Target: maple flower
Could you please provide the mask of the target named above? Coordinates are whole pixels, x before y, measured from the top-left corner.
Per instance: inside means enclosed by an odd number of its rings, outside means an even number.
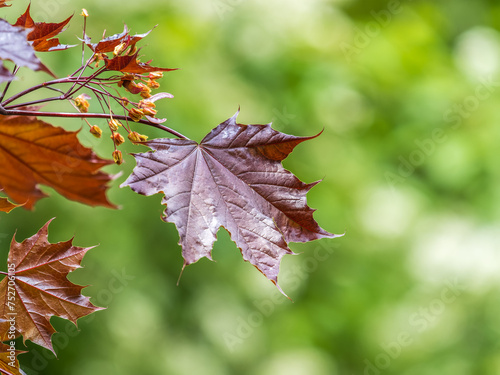
[[[128,106],[126,105],[130,104],[130,100],[129,99],[125,97],[121,97],[121,99],[120,99],[122,104],[125,106]]]
[[[152,101],[150,100],[144,99],[140,101],[139,100],[138,107],[142,109],[147,108],[156,108],[156,104]]]
[[[119,127],[122,126],[120,122],[114,119],[112,119],[108,121],[108,125],[111,130],[114,131],[118,130]]]
[[[87,113],[88,112],[89,104],[88,100],[92,98],[88,95],[86,94],[82,94],[80,95],[74,99],[74,102],[79,111],[83,113]]]
[[[88,11],[84,8],[82,8],[82,13],[79,15],[82,15],[84,17],[89,17],[89,15]]]
[[[140,95],[145,99],[151,97],[151,88],[146,85],[143,83],[138,83],[137,86],[138,87],[141,89]]]
[[[163,78],[163,72],[152,72],[147,76],[152,80],[156,80],[162,78]]]
[[[128,139],[134,143],[139,142],[145,142],[148,138],[147,136],[137,133],[139,132],[132,131],[134,132],[130,132],[128,136]]]
[[[101,138],[102,132],[102,131],[99,126],[95,125],[92,125],[90,129],[90,133],[96,137],[97,138]]]
[[[149,116],[155,116],[157,112],[157,111],[151,108],[143,108],[142,110],[144,114],[144,115]]]
[[[142,109],[137,108],[133,108],[129,110],[128,114],[131,118],[133,121],[138,122],[144,115],[144,113]]]
[[[121,134],[117,133],[113,133],[110,137],[113,141],[116,146],[118,146],[124,143],[125,141],[124,137]]]
[[[152,89],[158,89],[160,86],[160,84],[154,80],[151,80],[151,79],[147,81],[147,86],[151,88]]]
[[[112,154],[114,162],[119,165],[121,165],[123,163],[123,159],[122,152],[118,150],[114,150]]]

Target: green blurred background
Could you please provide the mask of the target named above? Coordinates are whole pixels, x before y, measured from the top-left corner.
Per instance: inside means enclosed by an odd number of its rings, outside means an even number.
[[[500,374],[500,292],[500,168],[497,163],[500,137],[500,3],[486,0],[466,1],[242,0],[96,1],[49,0],[32,2],[32,17],[37,21],[58,22],[75,12],[70,28],[61,35],[61,43],[74,43],[81,34],[81,7],[89,10],[88,32],[96,42],[105,28],[108,36],[122,31],[124,21],[134,33],[142,33],[158,25],[142,43],[144,60],[153,59],[153,65],[182,68],[161,79],[162,88],[176,96],[161,103],[159,116],[168,117],[167,125],[197,140],[241,108],[240,123],[272,123],[276,130],[295,135],[311,135],[325,129],[319,138],[300,145],[284,164],[305,182],[324,180],[307,195],[310,206],[319,209],[314,216],[323,228],[346,237],[290,246],[301,255],[284,257],[279,283],[294,302],[288,300],[250,264],[244,262],[226,233],[221,230],[214,251],[215,263],[204,259],[186,269],[179,286],[175,286],[183,261],[174,225],[161,222],[161,196],[143,197],[118,187],[136,164],[129,154],[123,167],[108,167],[109,173],[121,172],[109,194],[111,201],[122,206],[121,211],[87,207],[54,194],[38,203],[34,213],[19,209],[0,217],[0,250],[5,259],[14,232],[18,241],[34,234],[49,218],[58,217],[51,225],[49,239],[54,242],[74,237],[78,246],[100,245],[85,256],[84,268],[69,276],[75,282],[91,285],[83,292],[97,305],[109,308],[79,320],[79,332],[71,323],[55,317],[51,320],[59,332],[53,339],[58,357],[28,342],[29,353],[19,357],[27,374],[172,374],[401,375]],[[79,48],[40,56],[60,77],[70,73],[80,64]],[[84,128],[79,138],[103,157],[111,157],[111,141],[92,138],[80,121],[54,120],[50,122],[71,129]],[[1,9],[0,15],[12,22],[23,12],[28,2],[16,0],[12,7]],[[49,77],[23,69],[18,87],[31,85]],[[165,136],[161,132],[136,127],[152,137]],[[127,145],[122,150],[135,153],[144,149]],[[70,110],[65,103],[52,108]]]

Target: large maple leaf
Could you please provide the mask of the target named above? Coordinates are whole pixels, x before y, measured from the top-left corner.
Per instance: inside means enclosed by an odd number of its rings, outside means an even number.
[[[185,266],[205,257],[210,258],[217,231],[222,226],[228,230],[232,239],[240,249],[244,259],[252,264],[277,285],[279,263],[284,254],[292,254],[286,242],[304,242],[326,237],[332,238],[337,236],[322,229],[313,218],[314,210],[307,206],[306,194],[317,182],[305,184],[282,166],[281,161],[287,157],[299,143],[316,137],[296,137],[273,130],[270,125],[244,125],[236,123],[237,114],[212,130],[200,143],[183,139],[157,139],[144,143],[155,151],[135,155],[137,165],[130,177],[122,184],[143,195],[151,195],[159,192],[166,194],[161,203],[166,205],[164,220],[175,224],[179,232]]]
[[[0,330],[4,335],[1,340],[5,340],[10,326],[10,320],[14,319],[16,336],[22,335],[24,341],[29,340],[50,350],[55,354],[51,341],[51,336],[56,332],[50,323],[50,318],[54,315],[69,320],[76,324],[77,319],[103,308],[93,306],[88,297],[82,295],[81,291],[84,287],[71,283],[67,278],[68,273],[79,268],[83,257],[90,248],[74,247],[71,240],[52,244],[48,242],[48,229],[49,221],[33,236],[18,244],[13,238],[8,258],[9,273],[0,283]]]
[[[107,199],[105,193],[108,187],[108,183],[112,178],[107,174],[98,170],[103,167],[113,162],[101,159],[89,149],[81,145],[75,132],[69,132],[61,128],[55,127],[34,117],[26,116],[6,116],[0,115],[0,188],[17,203],[25,204],[26,208],[31,209],[36,201],[46,195],[38,189],[37,184],[48,185],[67,198],[92,206],[99,205],[114,207]]]

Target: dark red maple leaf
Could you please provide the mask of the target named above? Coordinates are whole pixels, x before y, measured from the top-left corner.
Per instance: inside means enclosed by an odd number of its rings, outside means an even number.
[[[69,22],[73,16],[69,17],[65,20],[59,23],[54,23],[34,22],[30,14],[30,4],[29,4],[24,14],[19,17],[14,25],[26,28],[27,29],[31,29],[27,36],[27,40],[32,43],[34,50],[44,52],[65,49],[73,46],[59,44],[58,38],[50,39],[59,34]]]
[[[166,68],[155,67],[148,65],[152,62],[150,61],[143,63],[137,60],[138,52],[134,53],[136,54],[130,55],[120,56],[116,56],[111,59],[105,59],[106,63],[106,69],[113,71],[118,71],[126,73],[142,74],[143,73],[165,71],[172,71],[178,69]]]
[[[85,36],[85,42],[92,51],[96,53],[104,53],[113,52],[115,48],[122,43],[127,43],[128,45],[132,45],[136,43],[148,35],[152,30],[142,34],[137,34],[130,37],[128,27],[124,24],[124,29],[122,33],[113,35],[102,39],[102,40],[92,45],[91,40],[88,36]]]
[[[270,125],[245,125],[236,123],[237,114],[210,132],[199,144],[195,141],[182,139],[157,139],[144,143],[155,151],[135,155],[137,165],[130,177],[122,184],[143,195],[151,195],[159,192],[166,194],[161,202],[167,206],[163,220],[174,223],[179,231],[185,266],[205,257],[210,259],[217,232],[221,226],[227,229],[232,239],[240,249],[244,259],[254,265],[268,278],[277,285],[279,263],[284,254],[292,254],[286,242],[304,242],[322,238],[333,238],[338,236],[322,229],[313,218],[314,210],[307,206],[306,193],[319,182],[305,184],[280,164],[293,150],[300,143],[316,137],[297,137],[273,130]]]

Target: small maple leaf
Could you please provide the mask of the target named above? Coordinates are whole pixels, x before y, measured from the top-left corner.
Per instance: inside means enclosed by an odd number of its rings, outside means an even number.
[[[72,47],[68,45],[61,45],[58,38],[50,39],[63,31],[64,27],[68,24],[72,17],[72,15],[65,20],[59,23],[54,23],[34,22],[30,14],[30,4],[29,4],[24,14],[19,17],[13,26],[19,26],[27,29],[31,29],[27,36],[27,40],[32,43],[33,47],[36,51],[43,52],[66,49]]]
[[[34,49],[27,41],[28,31],[22,27],[12,26],[6,21],[0,18],[0,60],[9,60],[13,62],[17,65],[27,67],[35,71],[44,71],[49,74],[53,75],[47,67],[36,57]],[[15,76],[7,74],[5,67],[1,64],[1,76],[0,81],[7,81],[12,80]]]
[[[6,194],[16,202],[24,204],[26,208],[31,209],[35,202],[46,195],[38,188],[37,184],[42,184],[52,187],[62,195],[69,199],[93,206],[100,205],[110,207],[114,207],[107,199],[105,194],[112,177],[99,170],[103,167],[112,163],[112,161],[102,159],[97,156],[89,149],[81,145],[77,137],[77,132],[69,132],[61,128],[55,127],[34,117],[26,116],[6,116],[0,115],[0,189],[4,190]]]
[[[113,57],[115,58],[109,59],[105,58],[106,66],[107,69],[113,71],[119,71],[125,73],[132,73],[139,74],[151,72],[168,71],[173,71],[178,69],[154,67],[149,65],[151,61],[144,63],[137,61],[138,51],[134,55],[117,56]]]
[[[121,186],[130,186],[133,191],[145,195],[165,193],[162,203],[167,206],[163,220],[175,224],[179,232],[185,265],[193,263],[203,257],[211,258],[211,253],[218,229],[223,225],[241,251],[243,258],[255,266],[276,285],[280,261],[284,254],[293,254],[286,242],[304,242],[322,238],[331,238],[339,236],[322,230],[313,218],[314,210],[307,206],[306,193],[317,183],[305,184],[282,166],[281,162],[302,142],[316,137],[296,137],[273,130],[270,125],[245,125],[236,123],[237,114],[219,125],[199,143],[184,139],[158,139],[143,143],[155,151],[133,155],[138,163],[132,174]]]
[[[87,45],[93,52],[98,53],[104,53],[113,52],[115,48],[122,43],[127,43],[128,45],[132,45],[136,43],[148,35],[152,30],[152,29],[147,32],[142,34],[138,34],[131,36],[129,34],[129,30],[125,24],[123,33],[113,35],[103,39],[97,43],[93,44],[92,45],[91,40],[86,34],[84,40]]]
[[[0,318],[4,319],[0,323],[0,332],[5,333],[1,340],[5,340],[10,326],[9,320],[14,316],[16,337],[22,334],[24,342],[29,340],[50,350],[55,353],[51,341],[52,335],[56,332],[50,323],[50,318],[55,315],[71,321],[76,325],[77,319],[104,308],[94,306],[87,297],[82,295],[81,291],[84,287],[71,283],[66,276],[72,271],[78,268],[85,254],[90,249],[72,246],[72,240],[51,244],[48,240],[48,229],[51,219],[33,236],[20,243],[13,238],[8,258],[9,274],[0,283]]]

